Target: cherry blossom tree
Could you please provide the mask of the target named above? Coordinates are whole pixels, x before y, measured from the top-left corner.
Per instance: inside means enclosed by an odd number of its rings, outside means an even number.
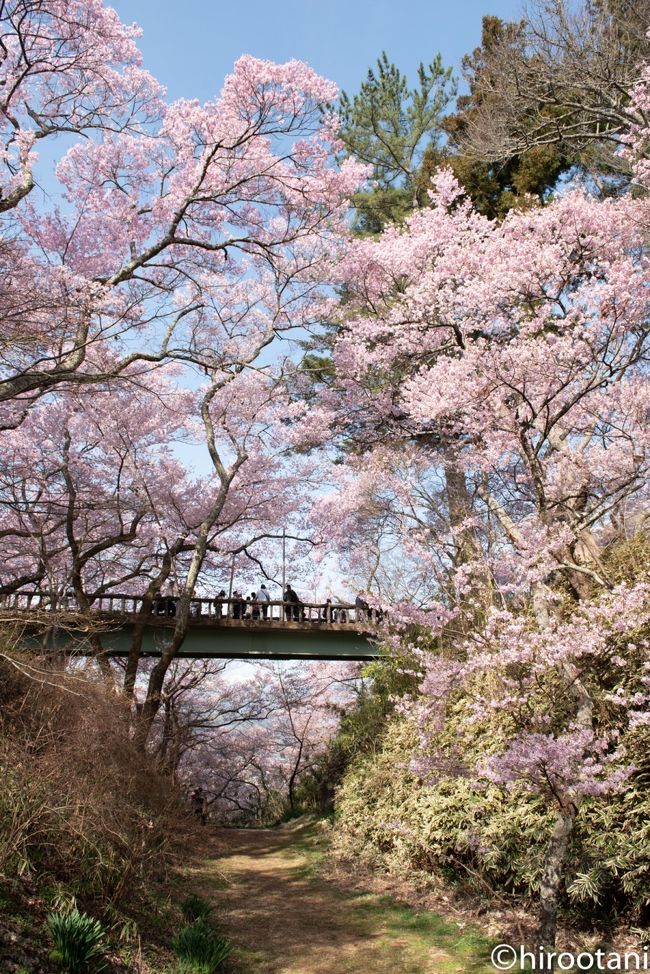
[[[218,98],[204,106],[184,100],[165,105],[160,88],[139,66],[135,29],[124,27],[102,3],[29,3],[17,0],[3,5],[3,45],[8,54],[2,109],[3,161],[7,176],[2,198],[8,221],[3,232],[8,284],[4,310],[16,330],[5,346],[0,379],[0,400],[22,407],[58,385],[88,385],[121,374],[135,362],[177,360],[208,370],[234,368],[241,354],[252,362],[257,344],[244,346],[253,331],[258,345],[266,326],[259,321],[257,306],[299,284],[304,296],[314,284],[324,241],[342,216],[342,203],[358,182],[363,168],[351,162],[336,170],[329,162],[337,145],[333,119],[322,119],[319,105],[335,97],[335,88],[298,61],[283,66],[241,57]],[[50,208],[33,199],[34,143],[64,131],[88,136],[68,149],[55,170],[62,198]],[[274,331],[290,327],[284,302],[274,318]]]
[[[0,114],[2,118],[2,179],[0,197],[0,213],[14,208],[35,189],[34,167],[37,160],[36,146],[63,133],[88,136],[95,132],[140,132],[161,113],[163,92],[153,77],[141,67],[141,56],[135,43],[141,32],[137,27],[122,24],[114,11],[98,0],[6,0],[0,9],[0,44],[2,51],[2,95],[0,99]]]
[[[229,679],[228,669],[232,667],[232,661],[216,660],[181,661],[175,660],[168,672],[163,691],[160,711],[156,720],[150,745],[156,754],[162,769],[176,780],[188,773],[184,767],[192,757],[211,749],[217,737],[224,738],[241,726],[265,721],[275,709],[275,702],[263,674],[254,674],[250,679]]]
[[[578,190],[541,209],[510,215],[498,225],[475,213],[450,174],[442,171],[435,181],[430,209],[413,214],[404,229],[390,228],[377,240],[351,242],[340,268],[350,311],[335,353],[338,387],[323,392],[321,424],[362,431],[338,495],[321,503],[321,516],[330,523],[336,506],[338,537],[344,548],[371,516],[387,519],[407,558],[419,561],[422,574],[440,578],[441,559],[452,588],[442,580],[437,595],[443,609],[462,610],[464,600],[476,601],[476,578],[484,578],[482,608],[471,627],[450,625],[438,606],[429,606],[429,628],[446,660],[425,653],[423,697],[417,709],[425,766],[445,767],[434,741],[463,698],[469,726],[495,708],[508,716],[508,731],[484,762],[468,759],[465,773],[525,783],[552,799],[557,810],[541,884],[540,931],[545,945],[554,941],[556,907],[571,838],[584,795],[619,787],[625,776],[625,755],[640,726],[635,707],[646,701],[647,642],[625,637],[647,623],[647,592],[643,578],[621,586],[607,564],[607,545],[634,527],[634,513],[648,500],[647,263],[644,244],[649,212],[645,200],[598,201]],[[449,446],[467,481],[470,505],[465,524],[453,525],[436,510]],[[633,644],[626,679],[633,688],[615,726],[602,726],[607,697],[616,681],[606,661],[621,654],[620,640]],[[477,541],[470,562],[454,563],[454,534],[469,528]]]
[[[171,580],[178,588],[178,611],[161,666],[148,671],[148,679],[162,678],[187,632],[191,598],[198,584],[226,571],[233,556],[245,554],[257,570],[265,541],[278,536],[278,518],[300,533],[313,464],[308,458],[284,458],[283,417],[286,396],[278,379],[254,373],[226,387],[217,405],[218,427],[210,427],[214,413],[205,413],[212,436],[209,445],[218,463],[234,467],[234,474],[196,477],[168,449],[177,438],[201,448],[203,427],[193,419],[206,395],[179,388],[159,370],[134,384],[118,383],[115,389],[98,388],[93,397],[71,393],[35,407],[20,428],[5,433],[0,448],[3,459],[5,501],[3,531],[7,555],[2,574],[2,592],[11,593],[36,584],[47,595],[53,608],[67,606],[69,592],[82,615],[103,597],[117,592],[144,595],[134,629],[124,685],[131,694],[136,682],[144,632],[151,615],[153,600]],[[89,633],[98,661],[109,674],[100,630]]]
[[[297,526],[310,475],[307,460],[285,458],[282,432],[290,399],[284,376],[291,367],[272,347],[275,339],[318,324],[319,289],[331,279],[331,257],[346,233],[346,200],[365,173],[353,160],[335,167],[337,120],[320,109],[336,97],[336,88],[299,61],[278,65],[243,55],[212,102],[166,101],[162,88],[141,68],[136,27],[126,27],[103,3],[11,0],[0,7],[4,60],[0,131],[3,138],[0,255],[5,281],[0,307],[6,326],[0,348],[0,415],[7,466],[4,532],[11,549],[2,580],[5,592],[35,584],[61,591],[71,587],[82,611],[119,585],[144,595],[124,679],[128,693],[136,686],[144,629],[155,597],[172,577],[180,592],[175,625],[159,663],[148,673],[148,692],[140,710],[143,739],[152,730],[166,674],[187,634],[191,598],[205,573],[220,569],[233,552],[245,552],[277,529],[279,517]],[[55,185],[47,201],[36,190],[37,144],[65,134],[64,150],[49,178]],[[193,475],[169,441],[189,442],[210,473]],[[101,661],[101,634],[92,638]]]

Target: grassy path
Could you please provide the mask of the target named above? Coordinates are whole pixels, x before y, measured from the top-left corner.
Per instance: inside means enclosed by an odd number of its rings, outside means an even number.
[[[342,889],[319,875],[319,862],[324,855],[323,840],[316,829],[303,828],[290,830],[219,830],[215,836],[214,857],[203,860],[189,869],[195,890],[214,904],[214,920],[236,946],[234,969],[244,974],[451,974],[455,972],[482,974],[492,970],[488,963],[490,944],[478,934],[464,930],[432,913],[417,913],[385,896]]]

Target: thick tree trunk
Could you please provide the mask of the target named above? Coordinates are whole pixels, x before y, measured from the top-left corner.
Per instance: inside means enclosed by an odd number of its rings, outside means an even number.
[[[150,733],[154,721],[159,709],[164,681],[167,671],[173,660],[177,649],[171,650],[171,648],[165,650],[151,671],[149,678],[146,698],[139,711],[136,738],[139,745],[144,748]]]
[[[295,813],[296,809],[295,802],[295,784],[302,758],[304,742],[300,739],[298,753],[288,784],[288,795],[291,813]]]
[[[179,737],[180,731],[175,713],[172,698],[166,697],[164,704],[164,716],[161,737],[157,754],[158,765],[163,774],[175,779],[182,752]]]
[[[142,645],[147,621],[150,620],[153,605],[154,597],[150,587],[144,597],[138,614],[138,618],[134,626],[125,670],[123,688],[126,696],[133,697],[139,664],[142,654]],[[159,584],[158,593],[160,588]]]
[[[482,557],[482,551],[474,530],[471,526],[466,526],[465,523],[472,513],[471,500],[464,471],[454,459],[447,459],[444,464],[445,486],[448,508],[449,521],[454,533],[455,550],[454,563],[456,567],[466,564]]]
[[[575,824],[577,809],[575,803],[571,802],[559,809],[546,853],[544,868],[540,885],[540,894],[538,928],[539,945],[549,950],[555,947],[558,903],[564,876],[566,861]]]
[[[141,657],[142,645],[144,633],[144,622],[138,621],[134,627],[131,644],[128,655],[124,678],[123,689],[127,696],[133,697],[139,664]]]
[[[208,530],[218,515],[217,511],[211,523],[204,523],[201,529],[182,593],[177,602],[177,612],[174,630],[169,644],[164,647],[160,658],[152,670],[149,679],[146,697],[140,712],[137,739],[143,747],[148,739],[154,721],[160,706],[162,690],[167,671],[185,640],[189,626],[191,600],[206,553]]]
[[[166,551],[163,557],[159,573],[151,581],[145,593],[133,631],[124,679],[124,690],[127,695],[132,697],[134,692],[139,662],[141,658],[143,638],[147,622],[150,620],[154,599],[159,596],[162,589],[171,574],[175,557],[183,550],[187,538],[181,537],[170,547]]]
[[[470,630],[481,624],[482,619],[492,600],[492,589],[490,577],[485,568],[484,553],[474,527],[466,522],[472,517],[472,500],[464,471],[454,458],[447,458],[444,465],[445,487],[449,521],[454,537],[454,552],[453,561],[454,569],[458,569],[471,565],[471,586],[467,596],[467,604],[461,606],[464,627]]]

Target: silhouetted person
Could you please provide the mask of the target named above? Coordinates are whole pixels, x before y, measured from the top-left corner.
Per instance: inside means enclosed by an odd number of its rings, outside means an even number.
[[[338,618],[338,614],[337,610],[332,605],[332,600],[328,598],[323,608],[322,615],[322,620],[328,623],[336,622]]]
[[[224,601],[227,598],[225,590],[221,590],[214,599],[215,613],[217,617],[222,617],[224,614],[223,608],[224,606]]]
[[[207,819],[205,798],[202,787],[200,785],[190,793],[190,801],[194,814],[198,818],[202,825],[206,825]]]
[[[232,605],[232,615],[234,619],[242,619],[244,616],[245,608],[245,604],[239,592],[235,591],[233,594],[234,598]]]
[[[303,604],[296,593],[289,584],[287,584],[284,597],[284,601],[289,604],[287,611],[287,619],[295,621],[299,621],[302,614]]]
[[[250,615],[253,620],[259,620],[260,616],[260,607],[257,598],[256,593],[252,591],[250,598]]]
[[[157,615],[164,615],[172,617],[176,615],[176,603],[174,599],[169,596],[162,596],[153,601],[152,608],[152,612]]]
[[[363,597],[360,592],[355,599],[355,608],[357,621],[363,621],[370,618],[370,608],[368,602]]]

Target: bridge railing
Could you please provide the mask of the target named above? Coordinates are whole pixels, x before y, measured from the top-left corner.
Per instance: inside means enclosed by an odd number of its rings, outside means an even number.
[[[272,601],[237,598],[212,598],[196,597],[190,601],[190,617],[197,620],[251,623],[268,623],[307,622],[320,625],[357,626],[361,623],[380,624],[386,618],[382,609],[360,607],[349,603],[323,603]],[[60,593],[28,591],[0,595],[0,609],[15,611],[80,612],[81,608],[72,593]],[[111,593],[90,599],[90,611],[103,615],[132,616],[141,614],[144,600],[142,596]],[[150,610],[152,616],[173,618],[177,615],[179,598],[174,596],[160,596],[153,600]]]

